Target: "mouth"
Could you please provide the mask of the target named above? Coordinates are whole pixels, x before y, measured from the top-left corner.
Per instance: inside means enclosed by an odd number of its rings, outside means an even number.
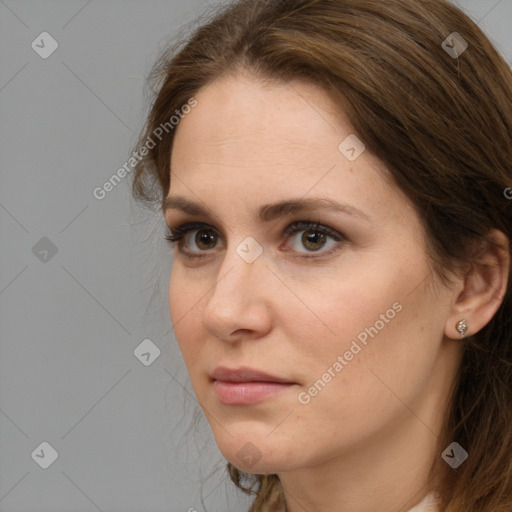
[[[287,379],[269,374],[255,369],[245,367],[237,369],[231,369],[224,367],[217,367],[210,376],[213,387],[220,402],[226,405],[254,405],[297,384]]]

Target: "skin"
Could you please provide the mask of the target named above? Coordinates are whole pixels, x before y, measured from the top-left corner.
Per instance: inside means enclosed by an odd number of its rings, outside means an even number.
[[[265,83],[246,73],[223,77],[197,93],[198,106],[179,123],[172,152],[170,197],[181,196],[208,209],[208,215],[195,215],[173,207],[165,212],[166,223],[173,229],[185,222],[203,222],[212,245],[196,244],[197,228],[176,245],[169,287],[170,314],[196,396],[210,424],[220,451],[233,465],[251,473],[280,475],[289,511],[394,512],[409,510],[433,488],[428,476],[432,461],[440,455],[436,444],[447,409],[448,397],[461,361],[462,345],[455,324],[464,317],[473,334],[486,324],[500,305],[495,292],[506,286],[507,255],[490,252],[485,256],[497,269],[456,278],[453,285],[445,288],[432,272],[422,239],[423,226],[408,200],[390,180],[381,162],[367,149],[353,162],[338,150],[339,144],[354,131],[345,115],[319,86],[304,82]],[[255,405],[236,406],[220,403],[208,375],[218,364],[233,368],[248,366],[290,380],[295,384]],[[323,209],[296,213],[268,222],[259,219],[260,207],[286,200],[324,197],[361,209],[369,219]],[[373,325],[397,302],[402,308],[355,356],[306,405],[297,400],[349,350],[358,334]],[[344,242],[321,238],[316,252],[300,241],[309,227],[284,237],[284,229],[295,221],[319,222],[345,235]],[[264,251],[253,263],[247,263],[235,250],[249,235],[257,241]],[[261,459],[249,465],[236,455],[248,442]],[[193,259],[180,251],[187,250],[204,257]]]

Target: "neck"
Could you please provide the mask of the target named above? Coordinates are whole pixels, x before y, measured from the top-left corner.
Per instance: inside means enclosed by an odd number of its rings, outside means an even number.
[[[436,448],[437,437],[424,426],[420,444],[418,432],[414,433],[412,428],[407,436],[401,429],[399,434],[388,433],[385,439],[376,439],[371,443],[366,443],[365,448],[359,448],[332,459],[320,466],[288,472],[279,475],[284,491],[288,512],[319,512],[327,510],[335,510],[339,512],[405,512],[423,500],[425,496],[433,490],[433,482],[429,479],[430,470]],[[418,423],[417,417],[409,418],[410,423]]]

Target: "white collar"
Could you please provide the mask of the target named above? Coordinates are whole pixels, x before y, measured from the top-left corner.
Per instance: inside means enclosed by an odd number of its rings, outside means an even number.
[[[437,505],[438,501],[434,493],[430,493],[418,504],[412,508],[407,512],[439,512],[439,509]],[[286,507],[282,510],[286,511]]]
[[[408,512],[438,512],[438,507],[437,503],[438,503],[434,493],[430,493],[418,504],[409,510]]]

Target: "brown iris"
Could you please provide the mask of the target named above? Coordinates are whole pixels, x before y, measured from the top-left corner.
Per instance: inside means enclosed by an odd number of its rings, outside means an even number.
[[[206,230],[201,230],[196,233],[195,240],[198,248],[202,250],[206,250],[211,249],[215,246],[216,242],[216,235],[210,231]]]
[[[304,232],[302,236],[302,242],[305,248],[309,250],[314,251],[321,249],[325,245],[326,241],[326,235],[317,231],[310,230]]]

